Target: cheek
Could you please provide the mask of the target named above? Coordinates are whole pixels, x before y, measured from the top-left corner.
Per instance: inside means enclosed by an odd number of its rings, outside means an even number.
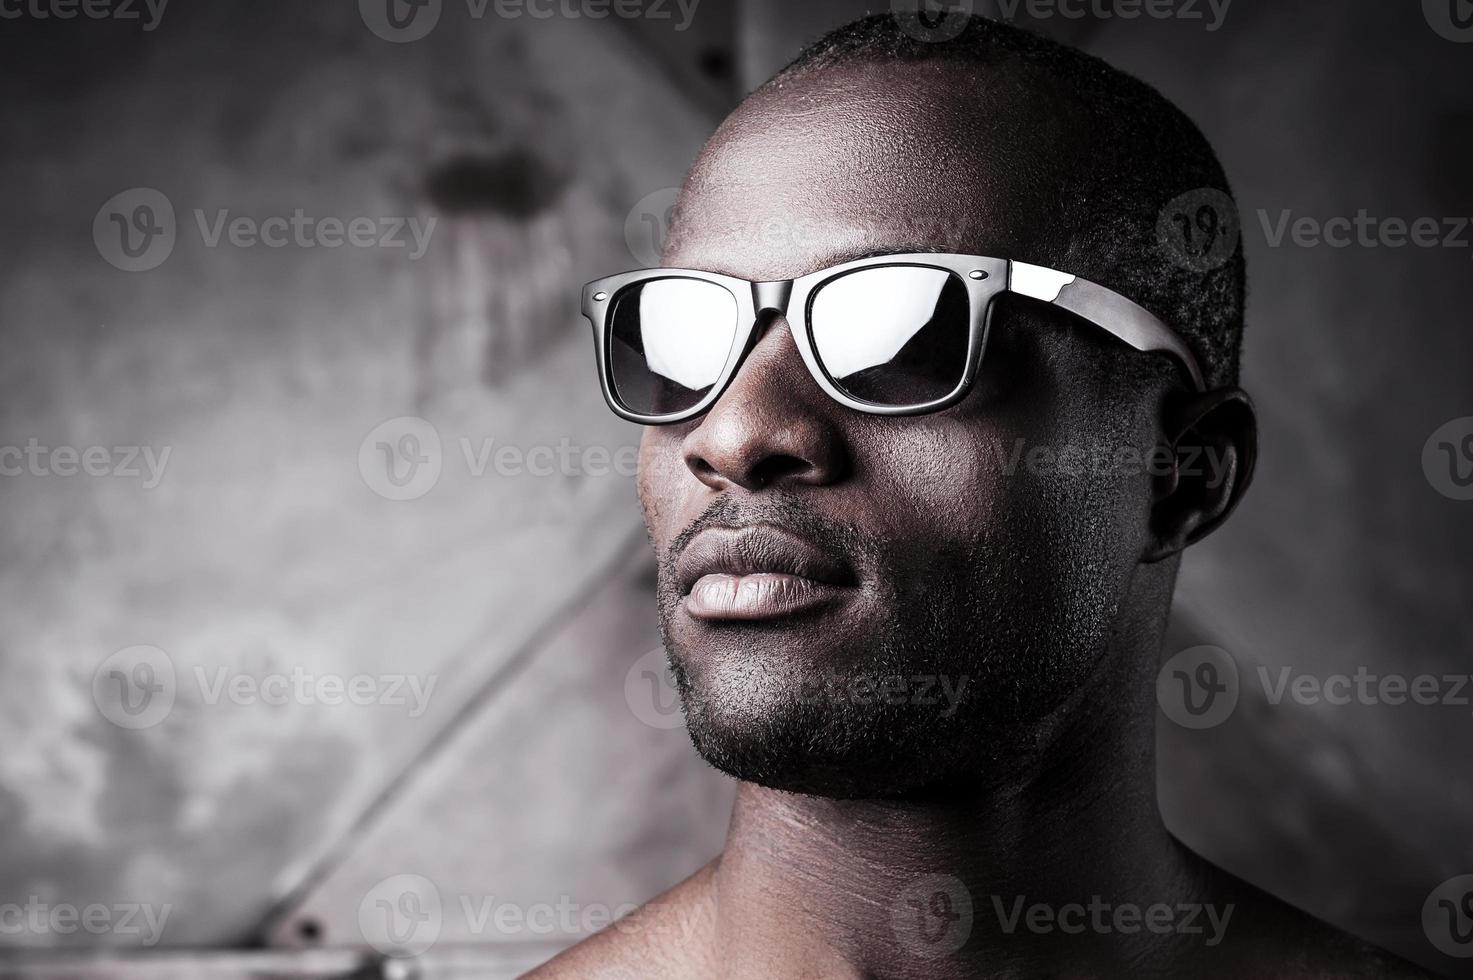
[[[970,544],[985,536],[997,518],[999,498],[1006,490],[993,457],[996,434],[982,426],[937,416],[892,428],[871,444],[863,455],[868,483],[878,506],[876,516],[883,534],[897,542],[915,542],[923,546],[942,544]]]
[[[689,492],[691,484],[700,486],[684,463],[681,438],[675,434],[676,427],[647,427],[641,437],[636,485],[638,496],[648,529],[657,546],[661,548],[680,529],[667,526],[680,514],[683,495]]]
[[[1027,435],[1007,422],[941,415],[913,423],[873,441],[864,455],[872,492],[879,503],[875,515],[883,534],[921,554],[962,550],[994,560],[1021,561],[1063,574],[1059,566],[1113,560],[1140,547],[1148,513],[1146,486],[1138,474],[1102,468],[1097,462],[1101,447],[1120,443],[1069,431]],[[1095,456],[1082,452],[1086,446],[1094,447]]]

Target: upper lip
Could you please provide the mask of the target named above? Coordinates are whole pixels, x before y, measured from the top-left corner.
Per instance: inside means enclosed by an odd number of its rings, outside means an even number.
[[[833,585],[854,585],[858,581],[851,564],[842,558],[795,534],[769,525],[755,525],[738,528],[709,528],[696,535],[680,553],[676,561],[676,576],[682,595],[689,594],[696,581],[708,574],[744,575],[764,572],[788,574]]]

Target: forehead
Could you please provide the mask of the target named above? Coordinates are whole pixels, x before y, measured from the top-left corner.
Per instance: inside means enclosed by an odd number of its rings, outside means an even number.
[[[758,92],[727,119],[703,150],[683,190],[668,240],[664,263],[756,279],[792,278],[870,252],[933,249],[1008,257],[1027,255],[1041,238],[1061,236],[1059,194],[1068,163],[1060,111],[1050,111],[1048,95],[1011,75],[946,63],[864,64],[825,69]]]

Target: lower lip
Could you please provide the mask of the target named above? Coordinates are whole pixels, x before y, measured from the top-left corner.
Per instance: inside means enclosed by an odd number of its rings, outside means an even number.
[[[709,574],[697,580],[684,600],[686,612],[697,620],[758,620],[780,618],[811,610],[838,599],[848,588],[793,575],[780,573],[754,573],[745,575]]]

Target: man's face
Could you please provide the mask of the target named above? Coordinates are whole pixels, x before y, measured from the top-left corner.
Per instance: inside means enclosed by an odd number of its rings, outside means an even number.
[[[865,416],[831,401],[808,375],[782,318],[768,324],[730,387],[706,416],[644,431],[638,490],[658,559],[660,621],[696,746],[709,762],[739,778],[783,789],[841,796],[901,794],[983,774],[1027,727],[1077,691],[1101,656],[1146,540],[1152,481],[1143,467],[1102,467],[1099,453],[1128,445],[1145,454],[1156,442],[1154,412],[1107,383],[1120,354],[1090,332],[1013,304],[996,313],[979,382],[962,402],[938,414],[908,418]],[[761,280],[791,278],[872,252],[934,249],[1035,261],[1041,243],[1062,235],[1055,190],[1066,167],[1082,165],[1059,132],[1040,131],[1034,120],[1056,118],[1025,91],[980,98],[968,69],[928,64],[906,72],[862,65],[824,71],[752,100],[725,123],[694,168],[671,230],[665,263]],[[1070,449],[1061,463],[1039,454]]]

